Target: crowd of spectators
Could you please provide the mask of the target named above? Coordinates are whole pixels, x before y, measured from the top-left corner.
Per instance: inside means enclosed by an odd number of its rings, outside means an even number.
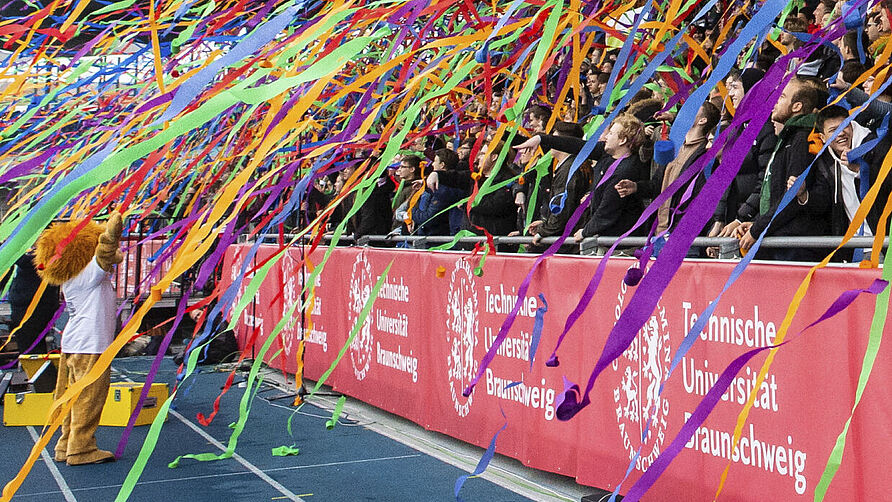
[[[880,178],[880,170],[892,143],[892,135],[886,134],[892,103],[892,85],[881,87],[892,77],[890,69],[868,72],[887,46],[892,15],[888,1],[871,4],[863,25],[799,58],[781,58],[807,44],[810,36],[836,20],[846,5],[840,1],[809,2],[786,18],[776,40],[766,40],[747,54],[700,105],[693,126],[685,133],[683,143],[666,153],[665,141],[679,105],[670,106],[671,90],[660,74],[630,100],[627,107],[606,128],[587,157],[577,160],[586,145],[586,135],[604,114],[605,96],[619,48],[599,43],[587,54],[580,68],[581,85],[559,101],[560,56],[526,109],[518,134],[510,140],[504,128],[508,81],[493,81],[490,95],[471,96],[458,134],[411,134],[397,160],[379,177],[367,198],[347,222],[347,232],[354,235],[398,235],[449,236],[467,230],[479,235],[532,236],[527,252],[543,252],[543,238],[570,234],[564,252],[574,252],[575,244],[590,236],[618,236],[630,230],[648,205],[696,163],[743,105],[765,107],[765,103],[744,98],[774,64],[784,60],[789,79],[763,128],[744,157],[741,167],[700,235],[737,238],[741,252],[746,253],[766,227],[768,236],[842,236],[870,187]],[[706,181],[710,169],[696,175],[657,209],[651,223],[639,226],[634,235],[671,232]],[[307,210],[315,214],[339,198],[339,207],[329,220],[329,226],[342,222],[355,202],[356,193],[338,198],[354,177],[355,164],[316,182]],[[892,189],[892,177],[885,177],[859,235],[874,236]],[[822,250],[793,246],[780,249],[761,249],[759,258],[813,262],[823,257]],[[713,48],[723,27],[719,2],[715,13],[690,31],[707,51]],[[675,61],[696,79],[716,65],[693,52]],[[812,165],[794,200],[775,216],[784,193]],[[572,230],[566,228],[576,208],[588,197],[588,209]],[[865,103],[875,91],[878,96],[843,128],[851,110]],[[691,256],[717,256],[717,249],[691,250]],[[452,115],[436,118],[442,124],[456,121]],[[840,259],[853,260],[851,249]],[[551,162],[538,162],[547,154]]]

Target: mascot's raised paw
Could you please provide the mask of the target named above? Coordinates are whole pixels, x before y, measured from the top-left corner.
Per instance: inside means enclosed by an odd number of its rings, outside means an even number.
[[[120,213],[113,212],[106,225],[105,231],[99,237],[99,241],[95,250],[96,262],[105,270],[110,272],[113,266],[123,261],[123,255],[119,249],[119,244],[123,229],[122,220]]]

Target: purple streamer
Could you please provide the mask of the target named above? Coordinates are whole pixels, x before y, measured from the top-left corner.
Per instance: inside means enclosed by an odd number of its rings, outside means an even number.
[[[30,354],[31,352],[40,341],[44,339],[51,329],[53,329],[56,323],[65,309],[65,304],[63,303],[58,309],[45,328],[30,346],[25,350],[19,352],[22,354]],[[18,364],[18,360],[14,359],[5,365],[0,366],[0,370],[10,369]]]
[[[63,147],[67,147],[69,145],[62,145],[53,147],[35,157],[13,167],[8,170],[0,176],[0,184],[5,183],[13,179],[30,173],[54,155],[60,151]]]
[[[188,304],[189,295],[185,294],[181,299],[177,308],[176,317],[174,322],[170,329],[164,337],[148,373],[139,398],[130,417],[115,451],[115,458],[119,460],[122,456],[138,416],[142,410],[143,406],[151,388],[153,382],[172,339],[172,336],[181,322]]]
[[[694,433],[706,419],[721,399],[722,394],[727,390],[741,368],[756,355],[768,349],[775,349],[787,344],[798,338],[808,329],[836,315],[849,307],[858,296],[863,293],[878,295],[888,286],[888,281],[876,278],[869,288],[848,290],[842,293],[824,313],[821,317],[804,328],[793,337],[779,344],[753,349],[739,356],[726,368],[683,426],[674,440],[632,487],[624,499],[633,502],[640,499],[666,469],[672,461],[684,447]]]
[[[584,394],[578,400],[579,392],[565,392],[555,414],[561,420],[568,420],[590,403],[590,392],[599,374],[631,344],[685,257],[691,243],[706,223],[719,199],[738,171],[745,155],[772,110],[766,107],[753,107],[745,113],[738,113],[730,127],[722,132],[719,139],[707,153],[699,158],[687,171],[692,175],[698,173],[717,154],[719,145],[725,144],[731,131],[735,131],[745,123],[749,123],[728,153],[724,155],[720,167],[707,181],[702,191],[689,207],[688,213],[679,224],[666,246],[661,250],[660,257],[653,265],[609,334],[601,355],[590,377]],[[570,325],[577,320],[593,295],[605,267],[604,259],[578,306],[566,323]],[[766,93],[768,86],[762,82],[775,82],[784,71],[781,65],[775,65],[755,89],[761,98],[776,98],[782,90],[782,86]],[[661,204],[672,194],[664,192],[651,205]],[[684,178],[680,177],[671,187]],[[610,252],[618,245],[617,240]]]
[[[529,272],[522,282],[518,290],[518,298],[525,297],[534,273],[545,259],[555,254],[576,226],[591,202],[591,195],[584,198],[582,203],[578,206],[566,224],[563,234],[544,252],[536,258]],[[469,396],[491,362],[508,333],[516,318],[522,303],[518,301],[507,316],[490,348],[481,360],[477,373],[463,392],[464,397]],[[624,157],[620,157],[613,162],[596,186],[598,186],[610,178]]]

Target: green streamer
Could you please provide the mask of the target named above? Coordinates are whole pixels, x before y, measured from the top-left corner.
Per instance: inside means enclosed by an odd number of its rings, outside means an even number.
[[[299,454],[300,450],[293,445],[291,446],[281,446],[276,448],[272,448],[272,456],[291,456]]]
[[[542,157],[538,162],[534,168],[536,172],[536,180],[531,194],[527,203],[528,204],[525,218],[523,231],[525,232],[532,222],[534,217],[539,217],[535,213],[535,201],[537,200],[541,181],[548,173],[550,171],[551,159],[552,159],[550,150],[549,153]]]
[[[93,12],[92,11],[92,16],[99,16],[97,15],[128,9],[136,3],[136,0],[123,0],[103,7]]]
[[[163,404],[151,425],[147,436],[133,465],[127,475],[117,496],[116,501],[124,501],[128,499],[136,485],[158,441],[163,424],[167,417],[169,409],[177,393],[175,390]],[[235,425],[233,435],[230,439],[230,446],[233,452],[238,435],[244,427],[244,423],[247,419],[247,404],[246,399],[251,394],[250,389],[259,369],[259,363],[279,333],[289,321],[294,322],[293,314],[299,303],[295,303],[281,319],[263,346],[249,373],[248,387],[241,401],[239,421]],[[233,319],[238,319],[246,306],[257,291],[271,268],[284,254],[280,254],[261,267],[252,279],[247,287],[244,295],[232,315]],[[192,350],[188,359],[184,379],[189,378],[195,370],[201,350]],[[179,458],[170,464],[178,465]]]
[[[819,502],[823,500],[832,481],[841,465],[847,437],[848,431],[856,409],[860,403],[865,388],[871,375],[878,353],[882,339],[884,326],[887,318],[891,288],[887,288],[877,296],[875,309],[870,330],[868,343],[863,359],[854,402],[851,413],[844,425],[829,456],[823,472],[814,492],[814,501]],[[883,279],[892,282],[892,254],[887,250],[883,265]]]
[[[326,423],[326,429],[331,430],[334,428],[338,421],[342,412],[342,409],[346,401],[346,395],[341,395],[337,402],[335,407],[333,411],[332,417]]]
[[[477,237],[471,230],[464,229],[461,230],[454,236],[452,241],[429,249],[433,251],[437,251],[446,250],[450,249],[456,245],[461,238],[468,237]]]
[[[289,435],[293,435],[291,426],[293,417],[302,407],[306,400],[311,398],[315,395],[337,366],[348,350],[359,331],[362,327],[366,320],[392,266],[393,262],[392,260],[379,277],[359,315],[352,328],[347,340],[330,366],[319,378],[310,394],[305,398],[303,403],[290,415],[286,425],[286,429]],[[346,399],[343,395],[341,399]],[[339,411],[337,407],[335,411]]]
[[[475,276],[482,277],[483,275],[483,269],[487,255],[489,251],[489,244],[488,242],[484,244],[480,261],[477,267],[474,268],[473,272]]]

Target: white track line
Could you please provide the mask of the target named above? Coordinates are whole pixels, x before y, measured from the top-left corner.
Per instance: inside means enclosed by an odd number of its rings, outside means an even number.
[[[250,471],[282,494],[290,500],[297,501],[304,501],[302,499],[272,478],[237,453],[233,453],[232,458],[241,464]],[[178,419],[209,442],[223,451],[226,451],[226,447],[210,435],[182,415],[173,410],[169,410],[169,413]]]
[[[374,462],[378,461],[395,460],[420,457],[422,454],[413,454],[409,455],[405,455],[363,459],[306,465],[301,465],[269,469],[264,472],[277,472],[343,465]],[[158,480],[140,481],[138,485],[144,485],[175,482],[190,481],[205,479],[250,475],[254,473],[242,470],[238,472],[221,473],[173,478],[167,478]],[[123,484],[113,484],[72,489],[71,491],[87,491],[120,488]],[[30,497],[52,495],[60,493],[59,491],[46,491],[23,494],[17,494],[17,497]]]
[[[394,456],[374,458],[354,460],[330,462],[324,463],[276,468],[269,469],[265,472],[274,472],[295,470],[342,465],[373,462],[387,460],[393,460],[422,457],[422,454],[418,453],[419,454],[414,454]]]
[[[62,494],[67,502],[77,502],[77,500],[64,478],[47,451],[46,448],[41,450],[41,456],[59,487]],[[40,437],[32,426],[27,426],[28,431],[35,443],[39,441]]]
[[[239,454],[233,453],[232,458],[241,464],[251,472],[260,478],[290,500],[304,502],[302,499],[272,478],[266,474],[260,469],[249,462]],[[178,412],[170,409],[169,414],[174,416],[190,428],[209,442],[221,450],[226,452],[226,447],[221,443],[207,433]],[[125,372],[124,379],[130,382],[133,382]]]

